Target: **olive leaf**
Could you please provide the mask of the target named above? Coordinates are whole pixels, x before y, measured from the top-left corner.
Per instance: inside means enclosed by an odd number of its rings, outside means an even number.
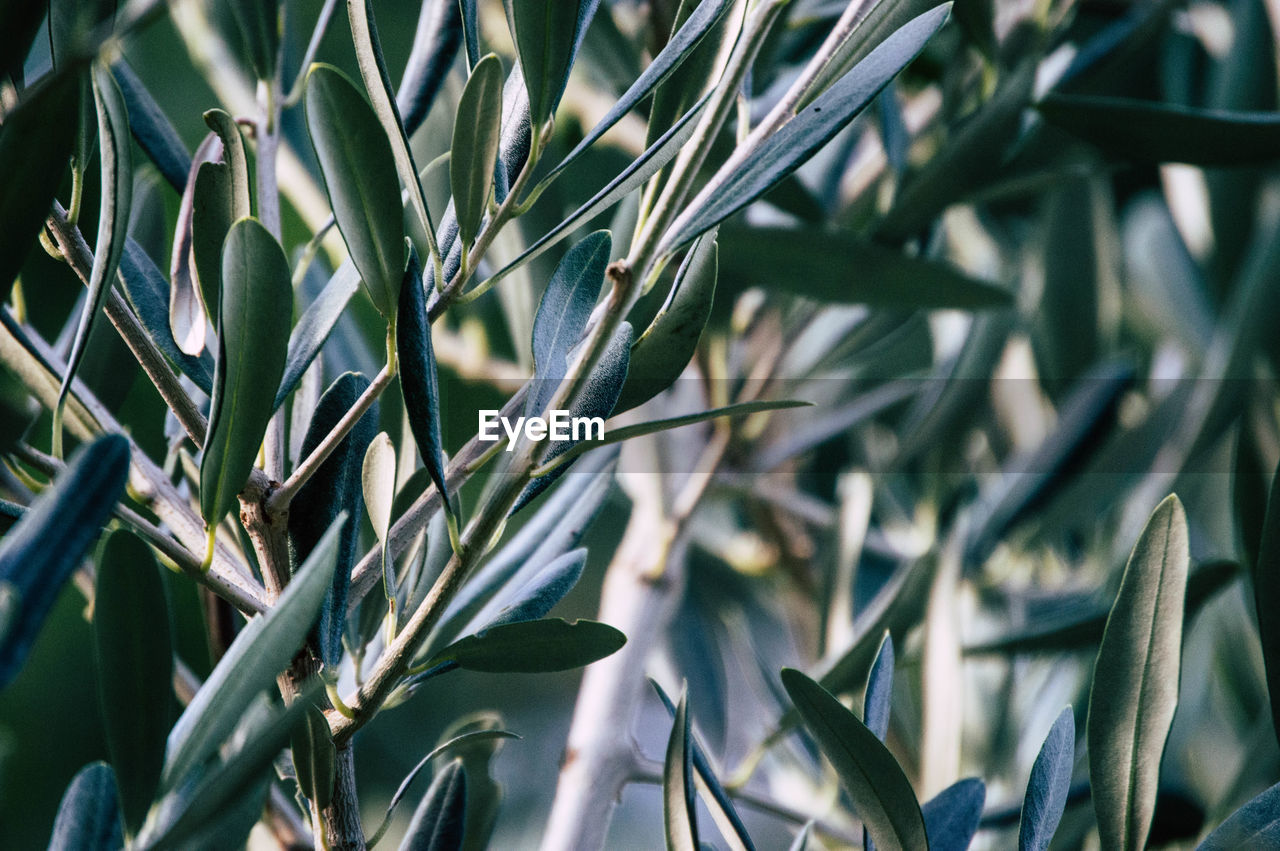
[[[236,504],[238,494],[249,477],[274,408],[275,395],[284,369],[293,304],[289,267],[279,243],[255,218],[237,220],[228,233],[222,256],[222,290],[219,303],[218,348],[210,415],[200,470],[200,509],[212,536],[214,529]]]
[[[454,123],[450,162],[450,180],[462,249],[465,254],[478,232],[492,189],[494,170],[499,148],[502,111],[502,91],[504,76],[501,62],[495,54],[488,54],[474,67],[460,97]]]
[[[168,606],[159,568],[148,546],[130,532],[118,530],[107,539],[98,563],[93,622],[100,698],[110,760],[119,786],[120,806],[130,835],[138,833],[159,783],[163,764],[172,688],[173,652],[170,639]]]
[[[65,582],[80,565],[125,489],[130,459],[130,442],[122,435],[106,435],[79,449],[53,484],[34,501],[24,515],[0,541],[0,597],[5,600],[6,617],[0,617],[0,689],[8,685],[19,672],[36,637]]]
[[[101,142],[101,183],[102,187],[97,240],[88,286],[88,293],[72,345],[54,413],[54,441],[55,455],[60,452],[62,410],[83,356],[95,321],[111,291],[126,240],[133,184],[128,114],[120,91],[108,68],[95,62],[92,69],[92,87]]]
[[[421,667],[429,671],[457,668],[490,673],[530,673],[562,671],[581,667],[611,655],[625,644],[625,636],[618,630],[606,624],[588,620],[569,622],[559,618],[542,619],[501,624],[462,638],[437,653]]]
[[[317,63],[308,74],[305,99],[307,125],[333,211],[335,220],[373,303],[386,318],[394,315],[404,263],[404,223],[393,151],[377,115],[353,83],[335,67]]]
[[[900,765],[876,735],[821,685],[794,669],[782,669],[782,681],[805,725],[834,767],[875,845],[882,851],[908,851],[928,847],[925,823],[915,795]]]
[[[1066,707],[1051,728],[1033,765],[1024,797],[1019,828],[1019,851],[1045,851],[1049,846],[1066,806],[1074,764],[1075,730],[1073,709]]]
[[[1180,671],[1184,595],[1189,561],[1186,519],[1180,500],[1171,494],[1155,509],[1131,554],[1095,662],[1089,706],[1087,732],[1093,799],[1101,841],[1107,848],[1142,849],[1145,845],[1155,808],[1161,758],[1177,702]]]
[[[84,767],[75,776],[66,790],[59,805],[49,845],[50,851],[115,851],[125,845],[114,773],[109,765],[103,762],[95,762]]]
[[[668,740],[663,775],[664,806],[663,806],[666,847],[672,851],[698,851],[699,847],[691,751],[692,751],[686,689],[682,688],[673,720],[672,730]]]
[[[313,704],[306,709],[303,720],[294,728],[290,744],[291,753],[299,790],[320,809],[328,807],[332,799],[336,774],[336,750],[327,722],[322,711]]]
[[[552,117],[563,93],[582,38],[600,0],[507,0],[507,9],[521,69],[529,96],[529,109],[535,134],[540,131],[545,122]]]
[[[462,848],[466,823],[467,778],[462,761],[454,759],[437,774],[414,814],[400,847],[401,851],[449,851]]]

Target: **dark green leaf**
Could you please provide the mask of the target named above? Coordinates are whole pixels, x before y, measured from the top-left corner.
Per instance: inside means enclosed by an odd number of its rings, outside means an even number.
[[[893,678],[895,660],[894,647],[891,634],[885,632],[869,676],[864,698],[864,723],[882,742],[886,739],[890,719]]]
[[[678,270],[664,305],[631,349],[627,380],[613,413],[621,413],[642,404],[669,387],[680,375],[693,357],[704,327],[711,313],[718,272],[717,247],[713,233],[700,238],[689,251]]]
[[[353,264],[348,259],[334,274],[321,292],[302,314],[290,335],[284,376],[276,396],[275,407],[279,407],[294,389],[329,337],[359,285],[360,280]]]
[[[224,148],[217,134],[211,133],[205,137],[190,162],[190,171],[183,189],[172,243],[169,280],[169,328],[179,349],[187,355],[198,356],[205,348],[209,316],[208,305],[216,307],[221,280],[220,272],[221,254],[226,233],[234,219],[230,215],[231,184],[228,167],[217,162]],[[197,259],[194,247],[197,191],[205,225],[202,229],[202,257]],[[216,239],[212,238],[214,221],[218,222],[221,233]],[[204,275],[199,274],[201,261],[204,266]],[[209,278],[215,268],[219,270],[216,276]],[[210,259],[210,252],[216,252],[216,259]]]
[[[489,54],[475,66],[464,88],[458,104],[453,131],[450,164],[450,181],[461,242],[465,253],[476,237],[490,197],[500,138],[504,73],[501,62],[495,54]]]
[[[611,250],[611,239],[608,231],[596,231],[579,242],[565,254],[546,287],[534,320],[533,347],[535,374],[525,407],[525,416],[541,415],[567,373],[569,353],[581,337],[600,293]]]
[[[1074,765],[1075,731],[1073,710],[1068,706],[1059,716],[1049,731],[1032,768],[1023,801],[1019,832],[1019,851],[1045,851],[1049,846],[1066,806]]]
[[[14,282],[49,213],[57,191],[67,170],[75,134],[78,105],[78,84],[73,75],[55,75],[52,80],[28,91],[20,105],[9,113],[0,127],[0,174],[7,175],[0,183],[0,301],[7,301]]]
[[[206,394],[212,394],[214,367],[213,359],[206,348],[197,358],[182,352],[174,339],[170,329],[168,300],[169,284],[145,250],[132,240],[128,240],[121,261],[119,279],[123,286],[126,298],[134,309],[147,335],[180,371],[189,378]]]
[[[1094,669],[1087,728],[1091,783],[1101,842],[1106,848],[1139,849],[1144,848],[1155,807],[1161,758],[1178,699],[1184,597],[1189,560],[1186,518],[1178,497],[1170,495],[1155,509],[1132,553],[1102,639]]]
[[[478,9],[478,0],[459,0],[458,5],[460,11],[464,33],[467,60],[469,68],[474,67],[480,58]]]
[[[333,66],[318,64],[310,70],[306,87],[306,115],[308,127],[337,224],[376,308],[387,318],[394,314],[404,266],[404,227],[400,193],[392,148],[374,110],[348,78]]]
[[[913,60],[946,20],[951,6],[947,3],[917,17],[897,30],[830,88],[760,144],[743,164],[728,172],[717,173],[708,186],[675,221],[659,245],[659,252],[669,252],[684,245],[758,198],[800,166],[866,106],[905,67]]]
[[[965,778],[948,787],[922,806],[922,816],[924,820],[930,851],[967,851],[978,828],[985,799],[985,785],[978,778]]]
[[[299,790],[320,809],[328,807],[332,799],[336,774],[336,750],[327,720],[320,709],[313,705],[306,709],[305,717],[293,730],[290,747]]]
[[[49,851],[118,851],[124,844],[114,773],[108,764],[95,761],[78,772],[66,790],[59,806],[49,845]]]
[[[725,226],[717,234],[723,279],[744,288],[751,285],[781,290],[825,302],[913,309],[963,308],[970,309],[1011,305],[1014,294],[1005,288],[967,276],[949,263],[909,256],[901,252],[858,239],[847,233],[788,228],[745,228]]]
[[[440,399],[438,375],[426,305],[422,274],[415,251],[410,246],[410,259],[401,289],[396,334],[402,392],[410,426],[427,470],[447,509],[456,516],[457,508],[447,488],[440,418]]]
[[[190,168],[191,157],[174,127],[125,58],[121,57],[112,64],[112,72],[118,83],[128,111],[132,133],[140,146],[170,185],[179,192],[183,191]]]
[[[682,689],[674,717],[672,729],[667,745],[663,776],[664,805],[663,809],[666,844],[668,851],[698,851],[699,845],[697,825],[695,789],[693,779],[690,730],[687,702],[687,692]]]
[[[253,219],[241,219],[233,226],[226,239],[222,259],[222,290],[219,303],[218,350],[211,408],[201,467],[200,495],[202,515],[212,530],[236,504],[237,498],[254,465],[262,439],[274,409],[274,401],[284,368],[294,300],[289,268],[280,245],[262,225]]]
[[[255,616],[240,632],[170,732],[163,781],[165,790],[174,790],[196,768],[212,757],[234,729],[255,697],[274,684],[276,676],[287,667],[315,622],[331,582],[337,558],[339,536],[349,517],[341,513],[292,579],[275,605],[264,615]]]
[[[1280,843],[1280,784],[1276,784],[1256,797],[1235,812],[1205,839],[1198,847],[1197,851],[1233,851],[1237,849],[1277,847]]]
[[[493,673],[521,673],[552,672],[579,668],[610,655],[622,647],[626,640],[623,634],[607,624],[586,620],[570,622],[557,618],[503,624],[463,638],[436,654],[426,667],[430,668],[449,663],[462,669]]]
[[[474,42],[475,32],[474,0],[463,0],[459,2],[422,3],[413,45],[397,95],[397,106],[402,116],[406,133],[409,137],[421,126],[444,83],[457,55],[462,39],[464,20],[470,20],[467,43],[473,51],[469,53],[469,67],[478,60],[478,42]],[[465,8],[469,1],[471,8],[470,18],[466,18]]]
[[[512,33],[529,98],[529,107],[535,135],[541,131],[543,124],[553,116],[564,90],[583,35],[600,0],[507,0]]]
[[[233,176],[229,166],[218,163],[203,163],[199,168],[194,181],[191,229],[191,254],[194,270],[194,288],[205,305],[216,315],[221,285],[221,260],[226,237],[237,218],[235,211]],[[201,324],[206,321],[203,313],[198,317]]]
[[[795,669],[782,669],[782,681],[806,726],[836,770],[869,834],[880,851],[913,851],[929,847],[922,813],[910,784],[900,765],[880,740],[827,690]]]
[[[99,690],[108,750],[118,783],[122,811],[130,834],[137,834],[157,789],[163,765],[172,689],[173,651],[170,638],[168,607],[159,568],[148,546],[130,532],[118,530],[107,539],[98,566],[93,619]]]
[[[251,215],[251,200],[250,177],[244,144],[239,125],[233,117],[222,109],[213,109],[204,113],[203,117],[207,126],[219,136],[223,147],[223,159],[230,171],[231,189],[231,213],[233,222]]]
[[[359,519],[364,512],[360,473],[362,460],[377,431],[378,407],[376,403],[369,408],[292,500],[289,515],[289,535],[296,559],[300,561],[309,557],[340,514]],[[341,656],[350,577],[359,544],[359,525],[353,522],[344,525],[341,532],[332,584],[326,595],[317,626],[317,642],[322,660],[328,665],[336,665]],[[308,456],[350,409],[370,383],[357,373],[343,373],[323,394],[313,415],[302,445],[303,457]]]
[[[255,74],[259,80],[270,80],[274,77],[280,45],[280,19],[282,12],[278,0],[231,0],[229,6]]]
[[[80,449],[57,480],[32,503],[24,516],[0,541],[0,594],[18,603],[0,629],[0,689],[9,684],[20,670],[37,635],[66,580],[78,568],[124,492],[129,466],[130,444],[122,435],[106,435]]]
[[[455,851],[462,848],[466,818],[466,797],[467,775],[460,760],[454,760],[442,769],[435,777],[428,791],[416,810],[400,846],[400,851]]]
[[[1037,104],[1038,111],[1050,123],[1119,157],[1142,162],[1174,162],[1206,166],[1227,166],[1272,161],[1280,157],[1280,112],[1239,112],[1197,108],[1124,98],[1050,94]]]

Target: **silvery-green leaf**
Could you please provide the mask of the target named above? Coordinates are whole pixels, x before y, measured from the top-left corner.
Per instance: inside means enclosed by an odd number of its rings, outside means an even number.
[[[360,280],[353,264],[348,260],[341,265],[312,303],[304,310],[290,334],[285,371],[275,401],[277,409],[295,388],[322,348],[340,319],[348,303],[359,287]]]
[[[92,88],[97,115],[101,154],[101,198],[97,238],[84,309],[79,322],[60,390],[55,419],[55,430],[61,427],[60,411],[85,352],[90,333],[114,282],[127,234],[133,182],[128,114],[120,90],[106,66],[95,63],[92,69]],[[58,433],[54,444],[60,445],[62,437]]]
[[[108,750],[118,783],[121,809],[131,835],[138,831],[156,792],[163,765],[172,689],[173,651],[170,639],[168,604],[158,566],[148,546],[130,532],[120,530],[108,537],[98,563],[93,622],[99,691]]]
[[[512,594],[509,602],[496,610],[490,620],[487,610],[480,613],[475,620],[480,622],[479,631],[503,624],[534,620],[544,617],[577,583],[585,566],[587,554],[586,549],[576,549],[564,554],[550,563],[531,580]]]
[[[881,851],[910,851],[929,847],[922,813],[909,781],[897,761],[875,734],[823,687],[795,669],[782,669],[782,681],[805,725],[836,770],[870,836]]]
[[[377,115],[353,83],[342,72],[332,66],[317,64],[309,71],[306,87],[306,120],[337,225],[374,304],[384,316],[393,316],[404,266],[404,226],[395,156]]]
[[[492,673],[530,673],[562,671],[581,667],[611,655],[625,644],[625,636],[610,625],[588,620],[569,622],[559,618],[546,618],[498,625],[456,641],[433,656],[424,666],[428,670],[444,667]]]
[[[288,264],[278,242],[259,222],[249,218],[237,221],[226,238],[222,259],[222,290],[219,304],[218,349],[210,414],[200,472],[200,500],[202,516],[212,530],[235,505],[253,466],[274,407],[274,402],[284,368],[293,306],[293,295]]]
[[[294,728],[290,747],[299,790],[319,808],[327,808],[332,798],[336,773],[336,750],[325,715],[315,705],[306,708],[304,719]]]
[[[106,435],[80,449],[57,478],[29,507],[23,517],[0,541],[0,593],[16,603],[0,629],[0,689],[9,684],[19,672],[36,637],[65,582],[80,565],[125,489],[130,457],[129,441],[120,435]]]
[[[254,697],[272,685],[300,649],[317,618],[334,574],[342,528],[351,519],[343,512],[335,520],[287,586],[275,605],[265,614],[256,616],[243,628],[169,733],[162,787],[168,792],[177,789],[193,771],[210,759],[235,728]]]
[[[124,845],[115,778],[112,768],[104,762],[95,762],[86,766],[77,773],[66,790],[60,802],[49,845],[49,851],[116,851]]]
[[[466,819],[467,775],[460,760],[454,760],[444,767],[435,777],[427,792],[416,810],[400,846],[400,851],[453,851],[462,848]]]
[[[190,169],[180,201],[172,246],[169,283],[169,326],[173,339],[184,354],[197,356],[204,350],[209,313],[204,289],[197,280],[196,258],[193,247],[196,194],[200,174],[206,165],[220,170],[216,176],[206,175],[201,204],[209,211],[213,202],[225,212],[230,205],[227,200],[231,187],[226,178],[227,167],[216,162],[222,157],[223,145],[216,133],[209,133],[197,148],[194,157],[189,160]],[[221,281],[220,276],[212,282],[214,306]],[[210,192],[215,181],[226,194]],[[222,245],[220,240],[216,248],[219,265]],[[227,218],[224,228],[229,228],[231,220]]]
[[[1276,847],[1280,840],[1280,783],[1268,789],[1240,808],[1228,818],[1199,845],[1197,851],[1232,851],[1236,849]]]
[[[930,851],[967,851],[978,828],[985,800],[985,786],[979,778],[966,778],[952,784],[922,806],[921,810],[927,833]]]
[[[890,717],[892,688],[895,659],[892,637],[889,633],[885,633],[868,679],[864,700],[864,723],[883,742],[887,735]]]
[[[508,14],[519,60],[529,98],[530,112],[535,134],[552,117],[563,93],[582,38],[600,0],[507,0]]]
[[[1087,731],[1093,801],[1101,840],[1105,848],[1138,849],[1144,848],[1155,809],[1160,763],[1178,699],[1184,597],[1189,559],[1186,520],[1179,498],[1170,495],[1153,512],[1129,559],[1097,656],[1090,695]]]
[[[1068,706],[1059,716],[1051,728],[1032,767],[1023,802],[1019,831],[1019,851],[1045,851],[1049,846],[1066,806],[1074,764],[1075,736],[1074,713]]]
[[[542,414],[567,372],[569,351],[579,342],[600,293],[611,250],[611,239],[608,231],[596,231],[576,244],[564,256],[547,285],[535,317],[533,339],[533,352],[535,368],[534,382],[525,407],[525,416],[536,416]]]
[[[214,367],[213,357],[206,348],[197,358],[183,352],[176,343],[170,330],[168,295],[170,287],[163,274],[143,248],[131,239],[126,242],[120,265],[119,279],[127,299],[148,336],[182,374],[191,379],[205,394],[212,394]]]
[[[473,68],[460,97],[454,122],[450,162],[450,182],[459,231],[464,251],[474,241],[485,213],[491,191],[500,139],[504,74],[501,61],[495,54],[488,54]]]
[[[183,191],[190,168],[191,157],[174,127],[135,72],[126,58],[120,57],[113,62],[112,70],[126,104],[133,136],[169,184],[179,192]]]
[[[411,137],[424,121],[444,83],[457,55],[462,39],[465,16],[464,7],[468,1],[474,6],[474,0],[464,0],[460,3],[453,0],[430,0],[422,3],[413,44],[396,97],[398,110],[402,116],[406,134]],[[475,35],[473,8],[470,20],[469,38]],[[479,58],[474,51],[469,54],[471,65]],[[474,46],[469,39],[468,45]]]
[[[686,692],[682,690],[679,698],[667,747],[663,773],[664,821],[666,846],[669,851],[698,851],[699,847],[691,752],[691,743]]]
[[[288,530],[295,557],[304,561],[314,551],[326,532],[341,514],[354,518],[360,518],[364,511],[360,472],[364,455],[377,432],[378,408],[376,402],[362,416],[295,496],[290,505]],[[322,660],[328,665],[336,665],[341,656],[350,577],[359,544],[359,525],[353,522],[344,525],[340,534],[333,580],[325,598],[317,625],[317,642]],[[350,409],[370,383],[357,373],[343,373],[323,394],[312,416],[302,445],[303,457],[308,456]]]
[[[897,30],[831,87],[760,144],[747,160],[730,172],[719,173],[711,179],[715,189],[694,199],[689,208],[678,217],[659,245],[659,252],[667,252],[682,246],[758,198],[779,181],[793,172],[856,115],[908,64],[914,59],[946,20],[951,6],[947,3],[918,16]]]

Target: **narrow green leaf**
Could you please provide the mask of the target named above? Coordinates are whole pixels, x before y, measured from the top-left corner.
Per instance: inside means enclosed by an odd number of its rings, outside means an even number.
[[[257,695],[274,684],[276,676],[287,667],[304,642],[319,613],[334,572],[342,528],[350,520],[345,513],[339,515],[295,575],[275,605],[264,615],[255,616],[241,631],[170,732],[162,785],[165,790],[174,790],[191,771],[213,756],[241,719],[247,708]]]
[[[275,396],[284,369],[293,302],[289,267],[278,241],[255,219],[240,219],[227,235],[222,257],[222,289],[219,306],[219,338],[211,410],[201,466],[200,497],[202,515],[211,529],[236,505],[237,495],[249,476],[273,410]]]
[[[708,0],[698,3],[685,20],[678,20],[676,29],[660,52],[584,138],[556,166],[543,181],[561,172],[592,146],[645,98],[673,75],[698,48],[704,37],[723,17],[725,12],[733,5],[732,0]]]
[[[168,606],[159,568],[148,546],[130,532],[117,530],[107,540],[98,564],[93,621],[100,698],[108,749],[118,784],[122,810],[129,833],[136,834],[156,793],[163,765],[172,689],[173,651],[170,638]]]
[[[208,304],[216,305],[221,281],[220,274],[210,282],[206,272],[202,281],[194,248],[197,189],[201,183],[200,174],[205,173],[200,199],[206,221],[212,212],[223,222],[221,237],[214,247],[212,239],[206,239],[202,248],[206,250],[204,260],[208,264],[207,249],[212,248],[217,251],[217,263],[220,267],[222,241],[233,220],[229,216],[231,186],[227,167],[217,162],[223,149],[220,138],[212,132],[204,139],[189,162],[189,172],[181,198],[173,237],[170,266],[168,310],[170,332],[179,349],[186,355],[198,356],[205,348],[209,315]],[[211,227],[203,228],[205,237],[211,236]],[[213,289],[211,302],[206,291]]]
[[[900,765],[876,735],[830,693],[816,682],[795,669],[783,669],[781,675],[783,683],[801,717],[822,751],[835,768],[870,836],[881,851],[913,851],[929,847],[921,809],[909,782]]]
[[[348,78],[333,66],[317,64],[309,72],[306,87],[306,118],[311,140],[339,229],[375,306],[385,316],[392,317],[398,301],[398,291],[404,266],[404,237],[403,210],[392,148],[374,110]]]
[[[1161,759],[1177,702],[1180,667],[1184,597],[1189,560],[1186,518],[1180,501],[1172,494],[1155,509],[1130,557],[1096,658],[1089,706],[1087,732],[1093,799],[1102,846],[1119,849],[1144,849],[1154,812]]]
[[[457,107],[452,139],[450,165],[450,179],[459,231],[464,252],[470,247],[478,232],[490,195],[500,139],[504,74],[501,61],[495,54],[488,54],[475,66],[464,88]]]
[[[960,780],[943,790],[921,807],[929,843],[929,851],[966,851],[978,829],[985,800],[985,785],[980,779],[971,777]]]
[[[1229,166],[1272,161],[1280,157],[1280,113],[1215,110],[1124,98],[1055,94],[1048,95],[1035,106],[1046,121],[1116,156],[1142,162],[1173,162],[1205,166]]]
[[[1252,579],[1256,613],[1274,729],[1280,739],[1280,613],[1276,609],[1276,601],[1280,599],[1280,468],[1271,481],[1260,541],[1257,545],[1257,559],[1252,571]]]
[[[565,88],[580,42],[599,0],[507,0],[508,12],[521,68],[529,97],[529,108],[535,136],[554,114]]]
[[[116,851],[124,846],[124,842],[114,772],[105,762],[95,762],[84,767],[75,776],[65,792],[59,806],[49,845],[49,851]]]
[[[28,253],[38,236],[67,169],[73,146],[78,105],[78,83],[72,75],[55,75],[52,80],[29,90],[21,104],[7,115],[0,127],[0,174],[7,175],[0,183],[0,301],[6,301]]]
[[[550,279],[544,292],[534,321],[533,348],[535,371],[533,386],[527,397],[525,416],[536,416],[542,414],[567,372],[569,351],[579,342],[600,293],[611,250],[611,239],[608,231],[596,231],[580,241],[566,253]]]
[[[441,90],[453,66],[463,40],[464,21],[471,21],[467,44],[472,48],[468,55],[468,67],[473,66],[478,59],[478,41],[471,40],[475,35],[474,0],[462,0],[462,2],[422,3],[413,44],[396,97],[397,107],[402,116],[406,133],[410,138],[422,124]],[[469,1],[471,9],[470,19],[464,16]]]
[[[826,302],[912,309],[973,309],[1011,305],[1014,293],[1003,287],[969,277],[947,262],[908,256],[903,252],[858,239],[847,233],[793,228],[731,227],[727,225],[719,230],[717,237],[724,280],[734,282],[736,292],[749,286],[763,286]]]
[[[79,566],[114,509],[116,501],[123,495],[129,468],[130,444],[122,435],[105,435],[77,451],[62,474],[33,502],[24,515],[0,541],[0,589],[6,589],[18,605],[7,617],[0,633],[0,689],[8,685],[19,672],[36,637],[65,582]]]
[[[890,720],[893,677],[895,661],[894,647],[891,634],[885,633],[869,675],[864,697],[863,722],[882,742],[886,739]]]
[[[1236,851],[1240,849],[1277,847],[1280,843],[1280,783],[1254,798],[1230,816],[1199,845],[1197,851]]]
[[[427,311],[423,281],[416,253],[410,246],[410,258],[404,281],[401,288],[396,330],[396,339],[402,392],[411,430],[429,476],[443,499],[445,507],[457,517],[457,507],[450,495],[447,487],[441,426],[440,397],[438,374]]]
[[[829,89],[782,126],[780,130],[764,140],[745,162],[730,172],[719,171],[708,186],[675,221],[659,245],[659,252],[669,252],[682,246],[758,198],[800,166],[875,98],[894,77],[914,59],[947,19],[951,3],[946,3],[917,17],[896,31]]]
[[[119,89],[106,66],[95,63],[92,71],[93,101],[97,110],[97,131],[101,140],[102,181],[101,204],[97,221],[97,243],[93,252],[93,264],[88,281],[88,294],[67,362],[54,419],[55,447],[61,446],[61,412],[84,354],[89,335],[114,282],[129,225],[129,208],[133,195],[133,170],[129,134],[129,116]]]
[[[147,335],[176,367],[179,371],[190,379],[206,394],[212,394],[214,367],[213,357],[206,348],[197,356],[191,356],[181,350],[172,334],[169,321],[169,284],[146,251],[130,238],[121,259],[119,278],[127,300],[134,309]]]
[[[180,193],[184,188],[190,168],[191,158],[177,131],[123,56],[113,62],[112,71],[121,89],[130,118],[131,131],[141,147],[170,185]]]
[[[423,799],[416,810],[400,846],[401,851],[454,851],[463,847],[466,819],[467,775],[460,760],[453,760],[437,774]]]
[[[236,219],[234,179],[230,168],[226,164],[205,162],[198,168],[194,181],[191,229],[191,265],[195,272],[193,289],[205,307],[216,315],[220,297],[222,253],[227,235]],[[201,325],[206,321],[203,310],[198,318]]]
[[[1074,765],[1075,736],[1074,713],[1071,707],[1066,707],[1051,728],[1032,767],[1022,806],[1019,831],[1019,851],[1045,851],[1052,840],[1066,806]]]
[[[340,514],[353,518],[360,518],[364,512],[360,473],[362,460],[377,431],[378,407],[376,403],[369,408],[291,501],[288,523],[290,541],[297,559],[306,560],[314,550]],[[353,522],[344,525],[341,531],[333,580],[322,607],[316,634],[321,657],[326,665],[336,665],[341,657],[351,572],[358,554],[359,526]],[[350,409],[369,384],[367,379],[357,373],[343,373],[322,395],[307,430],[302,447],[304,457],[310,454]]]
[[[646,330],[632,346],[627,379],[613,413],[621,413],[642,404],[672,385],[692,359],[711,311],[718,273],[717,245],[713,234],[706,234],[696,242],[682,261],[665,302]]]
[[[395,447],[386,432],[380,432],[371,442],[364,456],[362,468],[362,489],[367,511],[375,533],[380,541],[385,539],[390,526],[395,490],[395,478],[396,468]]]
[[[536,472],[540,475],[544,475],[557,467],[567,463],[586,451],[641,436],[697,423],[725,416],[745,415],[759,412],[811,406],[809,402],[790,400],[777,401],[759,401],[734,404],[693,414],[635,424],[606,431],[602,440],[586,441],[576,444],[563,454],[558,456]]]
[[[347,9],[360,73],[385,139],[389,142],[399,180],[405,187],[432,254],[439,255],[435,237],[435,230],[418,177],[419,172],[415,163],[382,52],[372,6],[372,0],[348,0]],[[387,304],[393,310],[397,299],[391,298]]]
[[[666,846],[669,851],[698,851],[699,845],[696,815],[696,803],[692,766],[690,730],[687,701],[687,691],[682,688],[675,714],[672,729],[667,746],[663,776],[664,805],[663,809]]]
[[[275,401],[276,408],[283,404],[289,393],[293,391],[329,337],[352,297],[359,288],[360,280],[353,264],[348,260],[342,264],[312,303],[304,310],[290,335],[284,376]]]
[[[607,657],[622,647],[626,640],[623,634],[609,625],[589,620],[567,621],[556,617],[501,625],[464,638],[443,649],[426,664],[427,669],[446,663],[467,670],[495,673],[527,673],[560,671],[578,668]]]
[[[473,68],[480,59],[478,8],[478,0],[459,0],[458,6],[460,10],[462,19],[468,68]]]
[[[282,11],[279,0],[230,0],[229,7],[256,76],[260,80],[271,80],[274,75],[280,48],[280,22]]]
[[[501,607],[488,606],[476,616],[477,632],[505,624],[529,621],[542,618],[571,591],[581,577],[586,562],[587,552],[583,547],[571,551],[554,560],[523,586],[517,589]]]
[[[329,726],[322,711],[313,704],[306,709],[304,718],[293,730],[290,747],[299,790],[320,809],[328,807],[332,799],[336,774],[336,748],[331,735]]]

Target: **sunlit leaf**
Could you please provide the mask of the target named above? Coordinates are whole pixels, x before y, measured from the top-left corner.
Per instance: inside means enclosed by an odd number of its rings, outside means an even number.
[[[691,741],[686,692],[682,690],[674,717],[672,731],[668,740],[663,776],[664,804],[663,808],[666,846],[669,851],[698,851],[699,847],[691,751]]]
[[[1138,849],[1144,848],[1155,807],[1161,758],[1178,699],[1184,595],[1189,561],[1186,519],[1179,499],[1170,495],[1154,510],[1130,558],[1098,652],[1090,698],[1087,731],[1094,805],[1101,841],[1107,848]]]

